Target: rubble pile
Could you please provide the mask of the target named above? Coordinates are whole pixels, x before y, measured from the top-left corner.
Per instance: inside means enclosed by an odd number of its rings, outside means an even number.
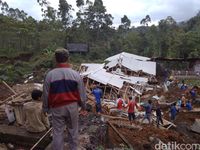
[[[83,78],[87,93],[88,102],[87,103],[86,108],[90,113],[86,116],[79,116],[79,149],[103,149],[107,148],[132,149],[155,149],[155,144],[173,142],[182,143],[195,143],[200,144],[199,123],[200,115],[200,103],[196,103],[192,104],[193,109],[189,111],[183,106],[180,108],[174,121],[170,120],[170,106],[178,101],[178,99],[184,96],[186,100],[191,100],[190,90],[194,87],[188,86],[186,90],[182,90],[179,86],[180,82],[161,83],[156,80],[156,63],[149,60],[149,58],[135,55],[123,52],[117,55],[107,58],[103,64],[81,64],[79,71]],[[42,90],[42,84],[36,83],[31,83],[17,84],[11,87],[5,84],[0,84],[0,90],[3,91],[0,95],[0,124],[3,124],[2,120],[10,120],[5,110],[6,108],[11,114],[11,120],[14,113],[16,121],[12,125],[16,127],[24,125],[23,105],[27,102],[31,101],[31,91],[36,88]],[[154,108],[152,112],[152,123],[148,124],[148,121],[141,122],[145,114],[145,110],[143,106],[148,100],[152,100],[153,109],[159,102],[163,118],[163,124],[158,127],[156,125],[156,113]],[[135,119],[131,125],[128,116],[127,106],[129,97],[138,98],[136,101],[140,107],[135,110]],[[94,84],[97,84],[103,93],[101,101],[102,110],[101,114],[96,113],[96,103],[95,98],[91,93]],[[116,101],[119,94],[125,102],[123,106],[122,110],[118,111]],[[200,88],[197,88],[196,102],[200,101]],[[46,149],[46,150],[51,149],[51,143]],[[66,150],[69,145],[66,144]]]

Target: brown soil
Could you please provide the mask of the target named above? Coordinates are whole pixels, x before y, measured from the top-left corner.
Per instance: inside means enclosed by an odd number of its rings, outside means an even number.
[[[120,133],[124,136],[133,147],[133,148],[137,150],[150,149],[154,149],[155,144],[159,143],[157,142],[159,141],[152,141],[150,140],[151,138],[158,139],[167,144],[169,142],[186,143],[184,144],[193,143],[200,143],[198,140],[200,137],[200,135],[198,135],[189,131],[187,134],[185,133],[180,132],[178,129],[172,129],[168,130],[166,129],[162,129],[155,127],[151,125],[142,125],[143,127],[143,129],[139,131],[140,130],[132,130],[125,128],[117,128]],[[120,139],[112,129],[109,129],[109,138],[112,143],[114,143],[113,145],[120,147],[119,146],[121,142],[122,144],[122,141]]]
[[[200,118],[200,114],[199,112],[193,113],[195,112],[186,112],[180,111],[177,115],[175,120],[174,123],[177,127],[176,128],[172,127],[169,130],[165,129],[161,129],[156,127],[152,125],[142,125],[139,123],[135,122],[135,123],[140,125],[144,128],[140,131],[135,129],[122,128],[116,127],[120,133],[124,136],[133,147],[133,148],[137,150],[150,149],[155,149],[155,144],[157,144],[158,140],[156,142],[151,140],[152,139],[158,139],[160,140],[166,144],[169,142],[186,143],[184,144],[200,143],[199,138],[200,140],[200,134],[195,133],[191,131],[190,130],[191,125],[194,123],[195,119],[196,119]],[[179,98],[183,93],[185,94],[187,99],[190,99],[189,90],[182,92],[178,87],[172,87],[167,93],[161,92],[161,95],[164,95],[169,103],[178,100],[178,96]],[[109,138],[110,139],[112,139],[113,145],[116,145],[122,143],[116,135],[113,130],[110,129]],[[170,121],[169,114],[168,109],[169,111],[169,106],[168,106],[164,109],[162,109],[164,116],[163,116],[165,119]],[[193,107],[200,108],[199,104],[194,104]],[[126,121],[122,121],[125,123],[126,124]],[[129,124],[128,120],[127,124]],[[184,110],[185,108],[181,109]]]

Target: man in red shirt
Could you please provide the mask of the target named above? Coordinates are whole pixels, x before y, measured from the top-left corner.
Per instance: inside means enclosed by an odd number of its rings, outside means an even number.
[[[123,107],[125,107],[125,105],[126,105],[124,100],[122,99],[120,95],[117,95],[117,99],[118,98],[116,102],[117,104],[117,108],[119,112],[120,116],[121,116],[123,111]]]
[[[139,106],[137,104],[136,100],[134,98],[130,97],[129,98],[129,102],[127,108],[128,106],[128,117],[131,125],[132,123],[132,122],[135,118],[135,106],[138,110]]]

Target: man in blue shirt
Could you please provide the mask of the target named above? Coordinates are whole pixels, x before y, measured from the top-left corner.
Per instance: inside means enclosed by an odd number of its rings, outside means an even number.
[[[192,105],[190,101],[188,100],[186,104],[186,108],[188,111],[192,110]]]
[[[98,114],[102,112],[101,105],[101,104],[102,90],[96,85],[95,84],[93,91],[92,89],[92,93],[95,97],[96,103],[96,111]]]
[[[175,102],[174,104],[172,104],[170,108],[171,119],[172,123],[175,119],[177,113],[176,104]]]
[[[147,101],[149,102],[145,105],[143,105],[143,106],[145,110],[145,115],[141,122],[143,123],[143,122],[146,118],[149,122],[149,125],[151,123],[151,119],[152,105],[152,101],[150,100]]]
[[[191,98],[193,103],[195,103],[196,99],[196,89],[197,88],[193,87],[190,92]]]

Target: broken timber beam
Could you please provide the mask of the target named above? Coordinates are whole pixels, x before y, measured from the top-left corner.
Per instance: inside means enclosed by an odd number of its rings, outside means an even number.
[[[0,141],[4,143],[6,143],[11,142],[11,143],[27,147],[31,148],[30,147],[35,144],[35,142],[39,140],[44,133],[33,133],[27,132],[25,128],[23,126],[21,127],[13,126],[9,126],[4,124],[0,124]],[[44,149],[51,141],[51,140],[49,136],[47,137],[41,141],[39,145],[37,146],[38,150],[40,149]]]
[[[113,124],[120,128],[120,127],[123,128],[134,129],[138,130],[142,130],[142,127],[138,125],[132,124],[130,125],[126,123],[128,122],[123,123],[120,121],[112,121],[112,125]]]
[[[25,93],[18,93],[16,94],[11,96],[0,102],[0,106],[1,105],[16,98],[18,98],[25,95]]]
[[[175,127],[177,126],[173,123],[163,118],[162,119],[164,124],[162,125],[161,123],[161,126],[167,129],[171,128],[172,126]],[[156,121],[156,117],[153,115],[152,114],[152,118],[155,122]],[[166,126],[167,126],[167,127],[166,128]]]
[[[113,119],[119,119],[128,121],[128,119],[126,118],[120,117],[116,117],[107,115],[101,114],[101,116],[106,118]]]
[[[34,150],[34,149],[46,136],[52,131],[52,127],[38,140],[33,146],[32,146],[30,150]]]
[[[2,81],[5,86],[11,91],[15,94],[18,94],[4,81]]]
[[[113,124],[108,121],[108,123],[111,127],[119,136],[128,146],[131,150],[133,150],[133,147],[132,146],[122,134],[120,133],[119,132],[114,126]]]

